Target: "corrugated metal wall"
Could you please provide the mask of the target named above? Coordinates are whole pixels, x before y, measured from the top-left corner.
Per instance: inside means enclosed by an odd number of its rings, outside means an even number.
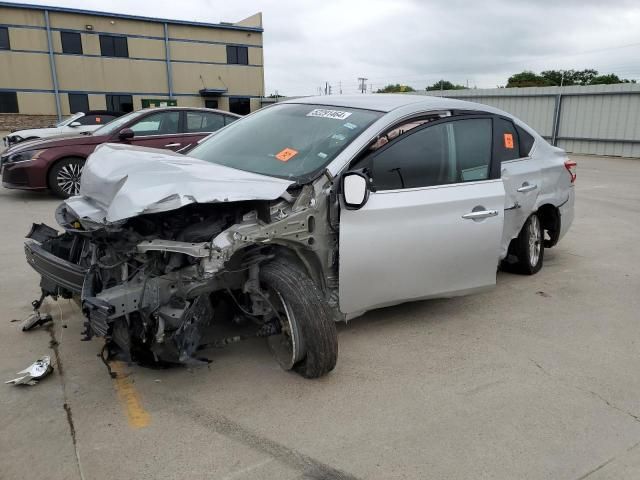
[[[442,96],[472,101],[497,107],[518,117],[523,120],[551,142],[573,153],[622,156],[627,157],[640,157],[640,85],[632,84],[613,85],[550,87],[454,90],[448,91],[416,92],[416,94]]]

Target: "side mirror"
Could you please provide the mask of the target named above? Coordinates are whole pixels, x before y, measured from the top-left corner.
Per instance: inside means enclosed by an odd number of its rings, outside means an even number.
[[[348,172],[342,176],[342,190],[344,203],[347,209],[360,209],[367,201],[369,196],[368,181],[367,177],[363,174],[359,172]]]
[[[81,125],[81,123],[77,121],[76,121],[69,123],[69,127],[80,127]]]
[[[120,131],[118,135],[119,139],[124,141],[132,139],[135,135],[134,131],[129,128],[125,128]]]

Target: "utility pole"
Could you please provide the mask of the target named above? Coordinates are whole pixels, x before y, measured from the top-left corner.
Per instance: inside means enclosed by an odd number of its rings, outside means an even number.
[[[362,94],[366,93],[366,82],[368,79],[369,78],[359,77],[358,79],[360,86],[361,87],[359,87]]]
[[[341,96],[343,92],[342,91],[342,84],[340,80],[339,83],[339,93]]]

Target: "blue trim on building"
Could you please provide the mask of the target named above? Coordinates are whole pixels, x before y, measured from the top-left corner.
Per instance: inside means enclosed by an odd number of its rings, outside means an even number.
[[[76,54],[60,52],[54,52],[54,55],[59,56],[74,56],[79,57],[119,59],[141,61],[147,61],[166,62],[164,58],[129,57],[116,57],[93,54]],[[219,65],[235,67],[255,67],[262,68],[264,65],[252,64],[230,64],[222,62],[201,61],[193,60],[183,60],[171,59],[171,63],[199,64],[212,65]],[[9,50],[0,50],[0,53],[17,53],[48,54],[48,51],[34,50],[20,50],[13,49]]]
[[[21,4],[0,1],[0,7],[45,11],[74,14],[99,16],[112,18],[161,23],[212,28],[217,29],[253,32],[263,32],[262,27],[250,27],[234,25],[208,23],[180,20],[175,20],[126,14],[121,14],[80,9],[75,9],[64,7],[55,7],[39,5]]]
[[[187,39],[170,37],[168,41],[175,42],[191,43],[210,44],[217,45],[234,46],[254,48],[263,48],[261,45],[243,44],[225,42],[213,41],[202,40],[192,39]]]

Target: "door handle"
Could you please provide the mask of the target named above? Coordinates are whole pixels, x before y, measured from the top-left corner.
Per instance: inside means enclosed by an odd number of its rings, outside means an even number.
[[[476,220],[491,217],[497,216],[499,212],[496,210],[483,210],[481,211],[473,211],[469,213],[462,215],[463,220],[464,219],[469,219]]]
[[[537,189],[537,185],[535,184],[530,184],[526,183],[521,186],[521,187],[517,189],[517,192],[524,193]]]
[[[164,145],[164,148],[170,148],[177,147],[181,145],[181,143],[172,143]]]

